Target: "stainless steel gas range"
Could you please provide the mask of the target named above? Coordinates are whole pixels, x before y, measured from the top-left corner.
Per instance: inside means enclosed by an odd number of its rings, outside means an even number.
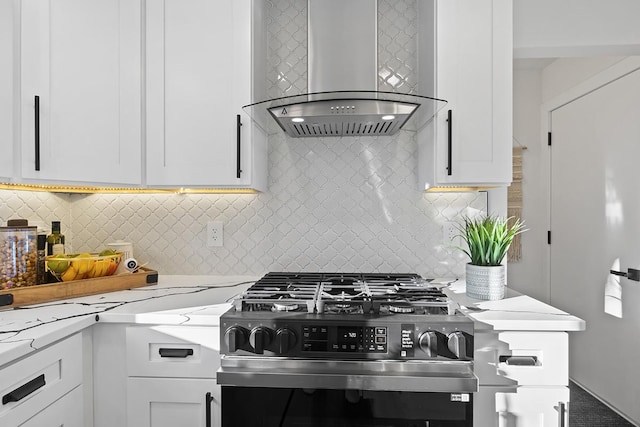
[[[472,400],[479,383],[473,372],[473,324],[442,291],[440,287],[416,274],[306,273],[268,273],[235,300],[232,308],[221,316],[221,365],[216,378],[222,386],[222,426],[253,425],[258,426],[472,426]]]

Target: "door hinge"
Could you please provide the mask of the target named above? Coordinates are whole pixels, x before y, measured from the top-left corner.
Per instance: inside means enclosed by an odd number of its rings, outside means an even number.
[[[552,133],[550,132],[548,132],[548,146],[551,146],[552,144]]]
[[[547,235],[547,242],[550,246],[551,242],[551,232],[552,231],[548,230]]]

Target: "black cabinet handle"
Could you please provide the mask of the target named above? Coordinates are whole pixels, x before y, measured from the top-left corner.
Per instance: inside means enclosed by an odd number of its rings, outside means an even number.
[[[506,356],[502,355],[504,356],[499,356],[499,362],[508,364],[506,365],[521,366],[536,366],[538,359],[536,356]]]
[[[561,427],[566,427],[566,421],[565,423],[567,409],[566,408],[566,404],[562,402],[559,402],[559,421],[558,426]]]
[[[237,178],[240,178],[242,173],[241,166],[241,128],[242,126],[241,117],[239,113],[237,116]]]
[[[34,140],[35,144],[35,170],[40,172],[40,101],[39,96],[35,94],[34,101],[35,104],[34,109],[34,132],[35,136]]]
[[[212,398],[211,392],[207,392],[205,396],[205,415],[206,427],[211,427],[211,403],[213,400],[213,396]]]
[[[172,358],[185,358],[194,354],[193,349],[189,348],[160,348],[159,353],[161,357]]]
[[[42,387],[46,384],[45,380],[45,376],[46,375],[42,374],[25,384],[10,392],[3,396],[2,400],[2,404],[4,405],[10,402],[17,402],[21,400]]]
[[[447,142],[448,147],[447,170],[447,175],[452,176],[452,110],[448,110],[447,117],[448,139],[448,144]]]

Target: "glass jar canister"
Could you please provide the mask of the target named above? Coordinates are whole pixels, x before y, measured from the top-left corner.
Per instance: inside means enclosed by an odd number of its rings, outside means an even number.
[[[9,220],[7,227],[0,227],[0,289],[6,289],[37,285],[37,227],[33,226],[28,226],[27,220]]]

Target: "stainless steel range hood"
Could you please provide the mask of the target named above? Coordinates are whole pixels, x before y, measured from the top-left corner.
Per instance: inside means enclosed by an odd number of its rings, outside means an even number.
[[[308,93],[272,99],[242,107],[267,133],[272,134],[280,130],[293,137],[350,136],[367,136],[392,135],[401,129],[416,130],[423,126],[445,105],[446,101],[426,96],[377,91],[378,72],[377,55],[377,0],[308,0]]]

